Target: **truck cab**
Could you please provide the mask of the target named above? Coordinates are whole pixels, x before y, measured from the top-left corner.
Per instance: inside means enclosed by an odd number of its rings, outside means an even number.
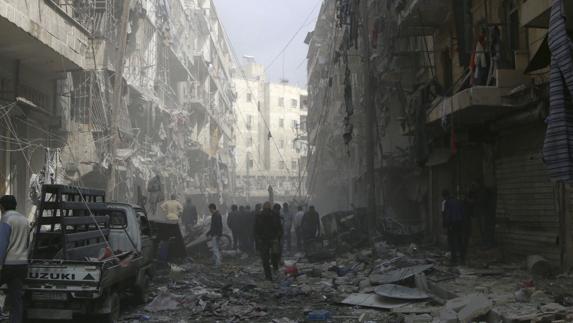
[[[139,302],[144,302],[148,284],[152,274],[153,254],[154,249],[151,228],[144,209],[140,207],[123,203],[106,203],[104,191],[59,185],[43,185],[42,196],[33,230],[28,277],[25,283],[25,303],[26,315],[28,319],[59,320],[73,319],[76,315],[100,315],[103,322],[116,322],[119,318],[121,297],[129,295]]]

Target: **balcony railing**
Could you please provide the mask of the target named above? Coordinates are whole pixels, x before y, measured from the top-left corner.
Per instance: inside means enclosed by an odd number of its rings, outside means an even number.
[[[86,33],[98,37],[104,37],[114,41],[117,30],[114,11],[113,0],[85,0],[81,1],[75,0],[43,0],[49,5],[75,25]]]

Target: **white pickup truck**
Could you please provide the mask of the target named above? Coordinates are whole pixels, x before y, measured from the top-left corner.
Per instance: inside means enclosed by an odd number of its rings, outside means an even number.
[[[101,322],[116,322],[119,318],[121,297],[130,295],[140,302],[145,301],[145,293],[151,277],[154,251],[151,229],[144,210],[134,205],[115,203],[105,203],[104,191],[57,185],[45,185],[42,190],[42,198],[35,222],[28,276],[25,286],[25,310],[27,319],[60,320],[68,320],[80,315],[101,315]]]

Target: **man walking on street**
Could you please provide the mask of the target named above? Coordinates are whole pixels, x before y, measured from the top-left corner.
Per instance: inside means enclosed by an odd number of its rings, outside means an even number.
[[[255,214],[258,213],[254,210],[251,210],[251,206],[247,205],[245,208],[245,223],[243,224],[245,228],[245,232],[246,238],[245,236],[246,245],[245,250],[250,253],[255,250],[254,244],[255,245],[254,227],[255,223]]]
[[[301,225],[305,251],[309,251],[312,241],[316,240],[320,235],[320,219],[319,215],[316,211],[314,206],[310,206],[308,211],[303,216]]]
[[[298,251],[302,251],[303,246],[302,227],[302,220],[304,216],[303,206],[299,206],[297,211],[294,217],[294,227],[296,236],[297,248]]]
[[[461,264],[465,264],[465,249],[464,234],[465,218],[463,202],[456,198],[451,196],[448,190],[443,190],[442,194],[443,200],[443,225],[447,232],[448,240],[451,256],[451,263],[454,264],[459,260]]]
[[[182,217],[182,222],[185,228],[187,234],[189,234],[190,233],[192,228],[197,224],[198,219],[198,215],[196,207],[193,205],[191,197],[187,197],[186,200],[183,210]]]
[[[291,248],[291,234],[293,219],[293,215],[289,209],[289,205],[285,202],[283,205],[282,211],[283,227],[283,243],[284,247],[287,252],[290,252]]]
[[[263,206],[263,210],[256,215],[254,230],[257,248],[260,255],[266,279],[272,281],[271,262],[274,269],[278,271],[278,258],[272,256],[273,248],[280,248],[280,243],[279,243],[282,233],[282,229],[279,216],[278,218],[271,208],[271,202],[266,202]]]
[[[281,232],[280,237],[277,244],[273,244],[271,251],[271,261],[273,264],[273,268],[275,272],[278,271],[278,263],[279,265],[281,260],[282,254],[282,250],[284,235],[284,220],[281,215],[281,205],[277,203],[273,205],[273,215],[280,224]]]
[[[14,196],[8,195],[0,197],[0,208],[2,212],[2,217],[0,221],[0,248],[1,284],[7,284],[7,303],[10,309],[10,313],[9,322],[15,323],[23,322],[23,284],[27,276],[28,264],[28,249],[29,223],[26,217],[16,211],[17,202]]]
[[[177,201],[177,196],[173,193],[169,200],[162,203],[159,208],[160,208],[161,212],[165,219],[157,228],[159,241],[162,241],[168,244],[169,248],[169,258],[174,259],[183,258],[187,255],[184,241],[179,224],[180,217],[183,211],[183,207],[180,202]]]
[[[167,219],[167,220],[171,221],[178,222],[180,218],[183,211],[183,207],[180,202],[177,201],[177,197],[175,194],[171,194],[171,199],[162,203],[160,207],[161,210]]]
[[[162,188],[161,178],[157,171],[155,171],[155,176],[151,179],[149,181],[147,186],[147,190],[149,194],[148,202],[150,203],[150,210],[151,214],[156,214],[159,203],[163,201],[164,199],[163,186]]]
[[[211,238],[212,243],[212,247],[213,257],[215,267],[219,267],[221,264],[220,240],[223,233],[223,229],[222,218],[219,212],[214,204],[210,204],[208,208],[211,215],[211,222],[210,229],[207,234],[207,237]]]
[[[227,218],[227,225],[229,229],[230,229],[232,233],[233,243],[233,250],[237,250],[239,246],[239,242],[241,238],[239,232],[242,230],[239,230],[239,226],[241,225],[240,220],[239,213],[237,205],[232,205],[231,210]]]

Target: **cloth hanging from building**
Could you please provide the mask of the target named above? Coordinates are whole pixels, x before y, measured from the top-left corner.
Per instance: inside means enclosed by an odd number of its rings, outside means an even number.
[[[547,119],[547,130],[543,150],[544,160],[550,177],[558,181],[567,182],[573,182],[573,110],[571,106],[571,94],[573,94],[573,45],[567,33],[566,20],[563,14],[563,5],[562,0],[553,0],[551,12],[549,34],[549,46],[551,53],[550,96],[550,113]]]

